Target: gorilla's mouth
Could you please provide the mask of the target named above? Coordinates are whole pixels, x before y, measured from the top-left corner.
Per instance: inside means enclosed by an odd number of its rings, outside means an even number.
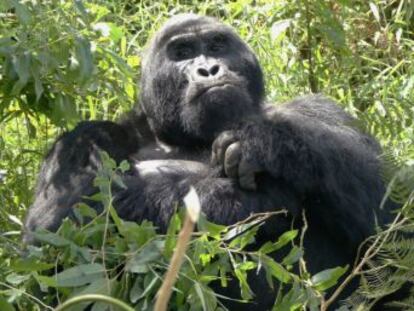
[[[198,94],[197,93],[197,97],[199,97],[207,93],[216,89],[226,89],[224,88],[228,87],[232,85],[229,83],[216,83],[218,84],[209,85],[206,87],[200,90]]]
[[[189,103],[195,103],[201,97],[215,91],[227,91],[231,88],[238,89],[240,88],[240,83],[236,83],[233,81],[218,81],[218,82],[206,84],[200,84],[194,85],[190,88],[188,93]]]

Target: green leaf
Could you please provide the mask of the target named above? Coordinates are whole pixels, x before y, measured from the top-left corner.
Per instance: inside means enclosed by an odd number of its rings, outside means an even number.
[[[88,21],[88,13],[83,4],[81,0],[75,0],[74,3],[76,10],[79,12],[82,19],[86,24]]]
[[[113,42],[116,43],[122,38],[124,34],[123,33],[123,29],[112,23],[109,23],[110,29],[110,37]]]
[[[99,154],[102,162],[105,168],[111,171],[115,170],[117,166],[116,161],[112,159],[106,151],[100,151]]]
[[[143,292],[143,289],[141,285],[141,278],[137,277],[135,280],[134,284],[131,289],[129,293],[129,298],[132,303],[136,303]]]
[[[289,291],[282,297],[276,301],[274,307],[273,305],[272,311],[284,311],[301,310],[301,308],[306,301],[306,294],[303,288],[298,283],[294,283]]]
[[[13,1],[11,0],[4,0],[6,1],[1,1],[0,4],[0,10],[5,11],[6,11],[10,10],[13,6]]]
[[[104,202],[108,200],[108,196],[100,192],[98,192],[95,194],[90,196],[84,197],[87,198],[89,200],[99,202]],[[99,185],[97,181],[99,178],[100,177],[96,177],[94,180],[94,186],[98,186]]]
[[[200,301],[202,305],[202,307],[204,311],[208,311],[207,304],[206,306],[206,301],[204,296],[204,292],[203,292],[201,287],[199,283],[197,282],[195,282],[194,287],[198,297],[199,297]]]
[[[138,299],[138,300],[144,297],[148,296],[148,294],[154,290],[159,282],[159,280],[158,276],[157,276],[152,273],[150,274],[146,274],[144,278],[144,286],[142,286],[146,289],[144,291]]]
[[[109,49],[101,48],[96,49],[101,52],[103,54],[102,56],[107,58],[116,65],[116,69],[117,67],[124,75],[128,77],[132,77],[134,73],[132,69],[127,63],[125,63],[127,62],[114,52]]]
[[[62,237],[56,233],[49,232],[44,230],[39,230],[34,233],[34,236],[36,240],[47,243],[48,244],[53,245],[58,247],[70,245],[71,243],[72,242]]]
[[[275,261],[270,257],[266,255],[260,255],[262,256],[258,257],[259,262],[260,260],[266,270],[267,271],[271,273],[274,277],[283,283],[287,283],[291,281],[291,276],[287,270],[280,264]]]
[[[15,70],[19,78],[19,79],[14,85],[12,90],[12,94],[15,95],[19,94],[26,85],[28,82],[30,76],[30,72],[31,56],[29,52],[25,52],[25,53],[18,55],[14,55],[12,59],[12,62]]]
[[[285,265],[291,265],[297,262],[303,255],[303,250],[296,246],[293,246],[288,255],[283,259],[282,264]]]
[[[234,272],[236,276],[239,281],[241,292],[241,297],[246,300],[248,300],[252,299],[253,295],[253,294],[247,281],[247,275],[246,271],[241,270],[236,268],[234,271]]]
[[[25,275],[21,275],[14,273],[12,273],[8,275],[7,274],[6,281],[9,283],[14,285],[18,285],[26,281],[30,278],[30,274]]]
[[[115,173],[112,177],[113,182],[122,189],[127,189],[127,187],[123,181],[121,176],[120,176],[116,174]]]
[[[118,215],[114,207],[113,207],[111,203],[109,206],[108,206],[111,217],[115,224],[118,230],[121,232],[123,225],[123,221]]]
[[[221,240],[221,234],[227,231],[227,227],[222,225],[218,225],[208,221],[206,218],[205,214],[201,213],[198,221],[197,224],[198,231],[203,232],[207,232],[209,236],[217,240]]]
[[[254,269],[257,267],[257,263],[255,262],[249,261],[245,261],[241,263],[236,267],[239,269],[246,271]]]
[[[12,0],[13,5],[16,11],[16,14],[18,18],[21,23],[27,25],[31,22],[32,18],[30,11],[27,9],[26,5],[23,5],[19,3],[20,2],[16,0]]]
[[[338,267],[330,269],[325,270],[318,273],[311,278],[311,282],[312,282],[314,288],[320,291],[323,291],[330,288],[336,284],[338,280],[348,269],[348,265],[344,267]]]
[[[0,297],[0,310],[5,311],[15,311],[15,309],[7,300],[2,297]]]
[[[10,56],[14,54],[15,48],[15,43],[11,38],[5,37],[7,38],[0,38],[0,56],[4,56],[5,57],[10,58]],[[11,77],[8,75],[6,69],[4,72],[9,79]]]
[[[126,240],[133,243],[137,247],[141,247],[146,244],[152,239],[156,236],[155,228],[151,223],[145,220],[139,225],[135,222],[124,221],[120,233],[124,236]]]
[[[34,83],[36,98],[36,102],[38,102],[44,91],[44,88],[41,81],[40,76],[39,69],[37,65],[33,64],[31,67],[31,72],[33,80],[34,78]]]
[[[243,228],[242,228],[240,232],[239,233],[237,229],[235,232],[238,232],[237,235],[233,235],[233,237],[230,243],[229,244],[230,247],[244,249],[247,245],[252,244],[255,242],[255,238],[257,234],[257,232],[261,224],[259,225],[254,225]]]
[[[228,279],[226,273],[226,272],[230,270],[229,258],[227,256],[221,255],[219,261],[219,266],[220,282],[221,286],[225,288],[228,284]]]
[[[129,170],[130,168],[130,163],[128,161],[124,160],[120,163],[119,168],[121,171],[123,173]]]
[[[37,281],[42,288],[53,287],[57,287],[57,283],[55,278],[54,277],[50,277],[36,274],[34,274],[34,276]]]
[[[77,296],[79,296],[91,294],[98,294],[105,295],[109,296],[110,294],[108,291],[108,287],[111,287],[113,282],[111,280],[109,286],[108,285],[108,280],[106,279],[98,279],[86,286],[80,291],[78,291],[75,289],[69,297],[70,298]],[[90,309],[86,307],[92,302],[88,301],[83,303],[79,303],[69,308],[70,311],[81,311],[88,310]],[[108,310],[110,309],[105,309]]]
[[[95,209],[92,208],[86,204],[81,202],[76,205],[76,209],[77,209],[82,217],[88,217],[93,219],[93,218],[97,217],[97,213]]]
[[[88,284],[93,282],[98,279],[104,279],[104,267],[100,264],[95,263],[93,264],[89,264],[79,265],[68,269],[56,275],[55,276],[57,282],[56,283],[58,287],[76,287]]]
[[[85,86],[87,81],[91,78],[93,71],[94,67],[93,60],[90,43],[87,39],[81,37],[77,37],[75,41],[75,52],[76,58],[79,64],[79,73],[78,80],[82,86]]]
[[[284,233],[280,236],[276,242],[266,242],[259,250],[260,253],[267,254],[275,251],[281,248],[286,245],[290,242],[295,239],[298,234],[298,230],[291,230]]]
[[[52,106],[52,113],[51,118],[54,123],[58,125],[63,126],[67,124],[72,127],[79,121],[79,117],[77,113],[75,104],[72,98],[64,94],[60,93],[56,95],[56,97]]]
[[[146,266],[161,257],[161,251],[159,245],[155,241],[151,241],[146,245],[128,261],[125,267],[125,270],[134,273],[145,273],[149,271],[148,266]]]
[[[39,259],[31,258],[26,258],[24,259],[18,259],[12,262],[11,266],[12,268],[15,272],[24,272],[39,271],[48,270],[54,267],[55,266],[54,264],[41,262]]]

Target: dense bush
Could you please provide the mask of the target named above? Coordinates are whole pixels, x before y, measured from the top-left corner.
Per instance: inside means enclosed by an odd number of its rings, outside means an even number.
[[[31,202],[35,178],[42,158],[58,134],[84,119],[116,119],[132,106],[139,91],[135,86],[140,70],[140,56],[147,40],[163,21],[173,14],[191,11],[215,16],[235,27],[258,55],[266,75],[268,101],[277,103],[308,92],[321,92],[334,98],[361,121],[359,125],[377,137],[384,148],[384,176],[390,183],[389,194],[403,205],[393,226],[372,239],[372,253],[363,257],[371,268],[366,273],[362,287],[348,304],[369,304],[413,278],[414,242],[400,233],[413,231],[414,144],[414,2],[406,0],[342,1],[318,0],[273,1],[257,0],[216,1],[62,0],[2,0],[0,7],[0,310],[43,310],[75,295],[90,293],[104,293],[122,299],[140,310],[150,307],[171,253],[180,223],[180,214],[175,215],[167,236],[157,236],[151,224],[120,223],[110,207],[110,193],[103,188],[99,199],[106,200],[107,211],[79,230],[66,221],[58,234],[42,233],[45,246],[28,248],[23,258],[20,242],[21,220]],[[262,265],[269,272],[269,281],[277,280],[286,282],[286,293],[278,295],[277,310],[299,310],[305,305],[318,310],[325,290],[334,284],[345,269],[332,269],[311,277],[302,268],[300,275],[294,275],[292,267],[301,263],[300,232],[287,232],[257,252],[250,253],[244,249],[254,238],[256,218],[249,224],[241,224],[244,234],[230,238],[233,228],[224,228],[204,221],[189,250],[189,259],[184,266],[177,286],[179,290],[171,306],[185,310],[211,309],[218,302],[208,284],[217,277],[224,285],[231,276],[239,279],[243,298],[251,298],[245,273]],[[266,257],[266,252],[283,247],[292,249],[284,261],[278,264]],[[103,181],[112,179],[118,168],[107,158]],[[79,208],[79,218],[94,216],[85,205]],[[408,309],[414,302],[400,302],[401,309]],[[350,266],[346,275],[361,274]],[[105,310],[104,305],[96,303],[93,310]]]

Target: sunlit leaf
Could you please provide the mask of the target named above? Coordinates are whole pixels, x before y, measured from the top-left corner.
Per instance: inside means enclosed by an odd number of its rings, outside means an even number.
[[[287,270],[280,264],[278,263],[270,257],[266,255],[262,255],[257,259],[262,263],[264,268],[268,271],[277,279],[283,283],[287,283],[291,280],[291,276]]]
[[[322,271],[314,275],[311,279],[311,281],[314,287],[318,290],[322,291],[330,288],[335,285],[340,277],[348,270],[348,266],[344,266],[346,267],[338,267]]]
[[[281,20],[274,23],[271,28],[270,32],[271,36],[271,39],[274,40],[278,38],[290,25],[291,23],[291,19],[284,19],[286,20]]]
[[[298,230],[291,230],[284,233],[280,236],[276,242],[271,242],[269,241],[264,244],[259,250],[259,252],[266,254],[270,253],[279,249],[286,245],[290,242],[294,240],[298,234]]]
[[[378,23],[379,21],[380,23],[380,14],[378,8],[376,4],[372,2],[369,2],[369,6],[374,16]]]

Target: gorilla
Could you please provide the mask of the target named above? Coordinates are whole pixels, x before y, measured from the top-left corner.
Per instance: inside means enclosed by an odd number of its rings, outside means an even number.
[[[385,187],[380,177],[379,146],[374,139],[355,128],[353,119],[331,100],[319,95],[301,97],[282,105],[269,105],[265,103],[263,74],[255,54],[231,28],[210,17],[187,14],[173,17],[158,31],[150,43],[143,59],[139,105],[118,122],[102,121],[84,121],[57,140],[46,157],[40,171],[34,202],[26,216],[24,239],[25,243],[35,243],[33,232],[39,228],[56,231],[65,217],[73,217],[73,206],[96,192],[93,181],[100,166],[99,150],[104,150],[117,162],[127,159],[133,168],[121,176],[126,188],[114,188],[114,205],[120,217],[126,220],[139,222],[145,219],[152,221],[161,232],[165,231],[176,205],[188,191],[190,184],[197,190],[204,214],[212,222],[229,225],[245,219],[253,213],[276,211],[285,208],[290,216],[268,220],[261,228],[256,241],[257,245],[273,239],[293,226],[299,228],[303,225],[302,214],[305,210],[308,227],[304,242],[305,255],[309,271],[313,273],[329,268],[352,263],[361,242],[375,232],[375,227],[387,218],[379,207],[385,192]],[[275,290],[268,288],[263,272],[250,277],[249,282],[256,294],[254,304],[260,310],[269,310],[274,302]],[[243,304],[229,309],[250,310],[253,305]]]

